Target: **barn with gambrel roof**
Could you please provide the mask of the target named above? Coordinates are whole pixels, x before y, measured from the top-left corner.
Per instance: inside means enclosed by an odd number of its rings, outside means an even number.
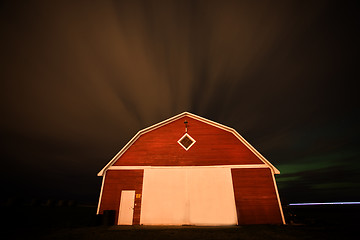
[[[274,175],[281,173],[253,147],[236,131],[231,128],[188,112],[184,112],[138,132],[114,157],[97,175],[103,177],[98,206],[97,213],[101,214],[106,210],[116,210],[116,221],[118,225],[201,225],[212,226],[254,224],[285,224],[279,196]]]

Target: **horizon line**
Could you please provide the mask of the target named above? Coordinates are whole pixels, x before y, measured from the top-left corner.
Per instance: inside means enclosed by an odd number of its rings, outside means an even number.
[[[316,202],[312,203],[291,203],[287,205],[292,206],[302,206],[319,205],[356,205],[360,204],[360,202],[321,202],[323,203],[319,202]]]

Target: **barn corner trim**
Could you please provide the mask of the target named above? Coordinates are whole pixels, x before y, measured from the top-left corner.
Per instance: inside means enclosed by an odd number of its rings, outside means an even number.
[[[280,171],[276,168],[249,143],[234,129],[229,127],[213,121],[199,116],[189,112],[184,112],[179,114],[158,123],[141,130],[121,149],[97,175],[98,176],[104,176],[105,172],[124,154],[135,141],[142,135],[174,121],[185,116],[204,122],[213,126],[224,130],[230,132],[234,135],[250,150],[265,164],[270,168],[273,174],[280,174]]]

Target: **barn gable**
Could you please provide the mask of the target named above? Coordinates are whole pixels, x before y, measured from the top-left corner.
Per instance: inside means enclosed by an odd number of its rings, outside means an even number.
[[[124,166],[136,168],[145,168],[151,166],[201,166],[242,165],[263,168],[270,168],[275,175],[281,173],[269,162],[238,133],[234,129],[187,112],[180,114],[154,125],[140,131],[130,140],[97,175],[102,177],[107,169],[119,169]],[[182,141],[186,141],[185,134],[188,134],[188,145],[184,147]]]

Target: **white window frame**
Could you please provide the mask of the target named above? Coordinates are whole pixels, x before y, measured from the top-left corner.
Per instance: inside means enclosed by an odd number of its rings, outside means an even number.
[[[181,147],[182,147],[187,151],[195,144],[196,140],[191,137],[188,133],[186,133],[177,141]],[[192,143],[187,147],[189,148],[187,148],[181,144],[181,141],[186,137],[188,137],[191,141],[192,139]]]

